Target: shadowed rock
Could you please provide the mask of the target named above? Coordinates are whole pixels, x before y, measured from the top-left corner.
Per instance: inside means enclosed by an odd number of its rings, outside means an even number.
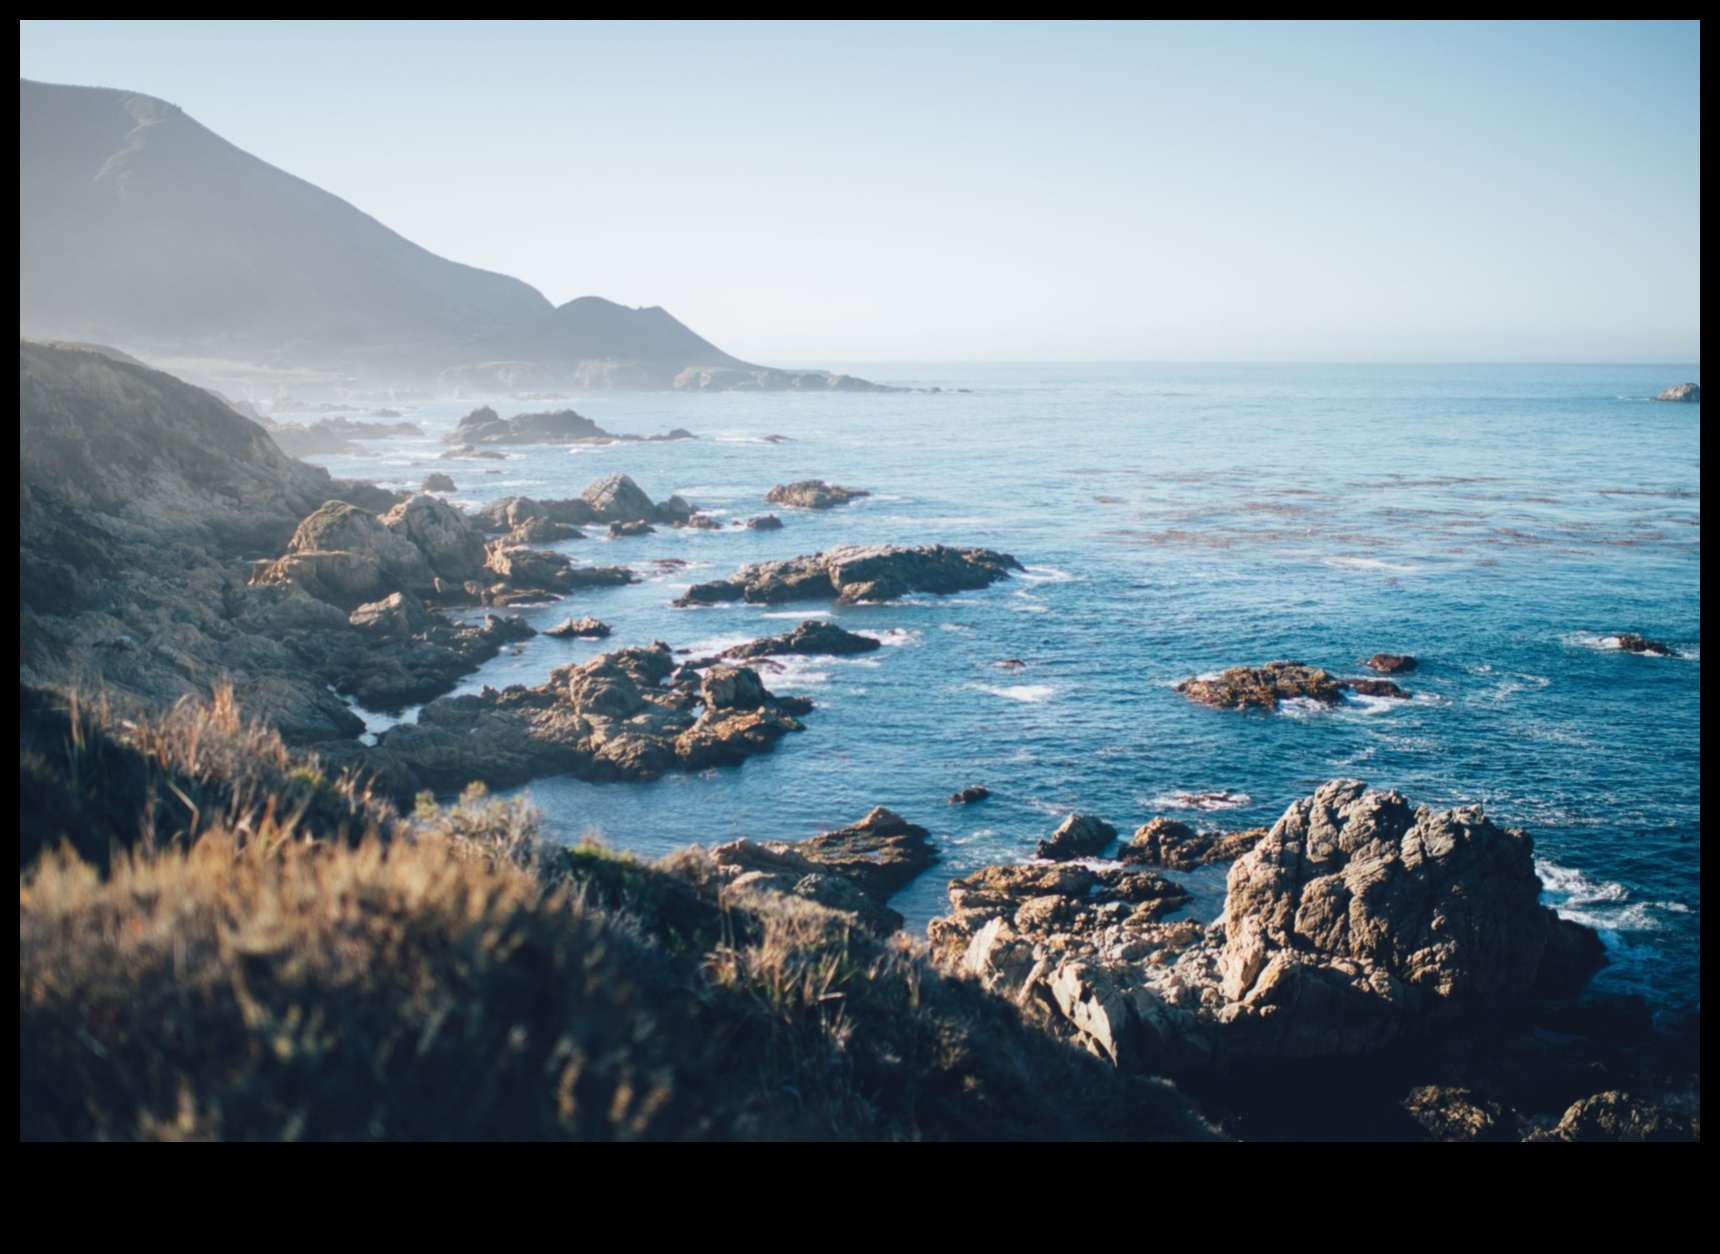
[[[947,800],[949,804],[969,804],[984,800],[991,795],[990,790],[984,786],[975,784],[965,787],[951,794]]]
[[[874,638],[850,632],[826,620],[810,619],[802,622],[791,631],[778,636],[762,638],[724,650],[719,657],[739,659],[756,658],[779,654],[846,656],[874,651],[881,647],[881,642]]]
[[[1156,816],[1138,829],[1131,840],[1118,854],[1120,861],[1191,871],[1196,866],[1232,861],[1253,848],[1267,833],[1264,827],[1235,832],[1198,831],[1182,821]]]
[[[1417,668],[1418,660],[1411,655],[1398,655],[1384,652],[1374,654],[1363,663],[1368,667],[1383,674],[1399,674],[1413,671]]]
[[[774,514],[751,517],[745,524],[746,529],[762,531],[775,530],[781,530],[783,525],[780,519]]]
[[[576,620],[571,618],[545,630],[544,635],[559,638],[604,638],[611,634],[611,629],[608,625],[593,617],[587,616]]]
[[[426,492],[454,492],[458,490],[454,480],[446,474],[441,472],[432,472],[423,479],[422,490]]]
[[[1677,651],[1667,644],[1632,633],[1619,633],[1616,637],[1617,647],[1627,652],[1672,657],[1680,656]]]
[[[624,649],[556,670],[547,684],[441,699],[423,707],[417,725],[399,725],[385,734],[374,751],[355,755],[354,763],[379,772],[382,786],[399,796],[421,789],[454,794],[473,781],[506,788],[536,778],[564,774],[595,781],[651,779],[671,770],[695,771],[739,762],[752,754],[769,750],[782,735],[802,729],[796,716],[812,708],[804,698],[777,698],[746,668],[719,668],[727,674],[666,683],[675,667],[668,645]]]
[[[1409,699],[1413,694],[1392,681],[1368,678],[1346,678],[1335,681],[1338,688],[1366,696],[1396,699]]]
[[[816,835],[793,846],[831,872],[851,879],[876,900],[883,903],[937,861],[937,848],[930,840],[927,829],[911,823],[886,808],[876,807],[856,824]]]

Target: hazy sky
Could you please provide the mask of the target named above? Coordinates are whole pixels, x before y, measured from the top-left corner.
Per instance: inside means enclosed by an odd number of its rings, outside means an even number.
[[[667,309],[736,356],[770,362],[969,359],[1694,360],[1699,359],[1699,24],[220,23],[22,22],[21,75],[44,81],[126,88],[166,98],[237,145],[344,198],[435,253],[525,279],[558,303],[586,293]]]

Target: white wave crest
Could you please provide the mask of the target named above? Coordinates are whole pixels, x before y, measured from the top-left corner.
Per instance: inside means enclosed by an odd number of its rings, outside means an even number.
[[[1012,700],[1028,703],[1043,703],[1051,700],[1056,690],[1050,685],[1020,685],[996,686],[970,683],[969,688]]]
[[[1208,812],[1242,808],[1252,803],[1252,796],[1244,792],[1220,789],[1202,791],[1178,790],[1160,794],[1145,800],[1142,804],[1153,808],[1176,809],[1191,809]]]

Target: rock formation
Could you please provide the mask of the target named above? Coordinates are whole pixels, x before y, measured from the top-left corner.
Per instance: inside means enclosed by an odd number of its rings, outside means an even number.
[[[1182,1071],[1240,1059],[1288,1059],[1363,1053],[1438,1025],[1504,1013],[1522,1005],[1537,989],[1579,982],[1598,958],[1594,934],[1540,906],[1530,838],[1521,831],[1496,827],[1475,807],[1437,813],[1351,780],[1335,780],[1293,805],[1230,869],[1224,915],[1211,927],[1162,919],[1180,890],[1068,864],[991,867],[951,884],[951,914],[931,925],[930,938],[937,959],[1009,994],[1054,1028],[1124,1065]],[[1143,828],[1135,843],[1143,860],[1169,866],[1205,858],[1182,825],[1158,821]]]
[[[1656,396],[1656,401],[1686,403],[1700,403],[1700,388],[1695,382],[1685,382],[1667,388]]]
[[[1292,661],[1274,661],[1259,667],[1231,667],[1214,678],[1190,678],[1176,685],[1177,691],[1200,703],[1223,708],[1256,708],[1275,710],[1282,700],[1302,698],[1333,706],[1342,700],[1339,684],[1325,671]]]
[[[720,657],[734,659],[749,659],[781,654],[822,655],[844,656],[874,651],[882,646],[876,638],[850,632],[826,620],[808,618],[791,631],[778,636],[762,638],[724,650]]]
[[[825,481],[810,479],[772,487],[767,493],[765,499],[768,503],[813,510],[826,510],[858,498],[869,496],[870,491],[831,484]]]
[[[1675,649],[1661,641],[1650,639],[1634,633],[1619,633],[1614,637],[1618,648],[1627,652],[1669,657],[1676,657],[1680,656]]]
[[[1258,828],[1241,831],[1198,831],[1182,821],[1156,816],[1137,829],[1130,841],[1118,854],[1120,861],[1183,871],[1219,862],[1231,862],[1253,848],[1266,834],[1266,829]]]
[[[1418,661],[1415,657],[1381,652],[1370,656],[1364,663],[1367,667],[1383,674],[1398,674],[1411,672],[1417,668]]]
[[[570,409],[565,410],[519,414],[504,420],[490,407],[484,406],[473,410],[462,418],[454,431],[444,438],[445,443],[474,446],[521,444],[608,443],[618,438],[602,429],[589,419]]]
[[[802,729],[797,717],[812,708],[805,698],[779,698],[767,691],[754,670],[720,665],[667,682],[676,668],[667,644],[624,649],[556,670],[545,685],[445,698],[424,705],[416,725],[400,724],[383,735],[374,751],[349,755],[355,763],[377,771],[383,788],[407,798],[422,789],[455,794],[475,780],[497,789],[563,773],[594,781],[648,780],[672,770],[694,771],[734,763],[771,748],[784,734]]]
[[[943,594],[986,587],[1022,567],[1012,556],[984,549],[937,546],[907,547],[882,545],[840,547],[809,556],[745,566],[729,579],[694,585],[674,603],[685,606],[741,600],[762,605],[796,600],[834,598],[840,604],[889,600],[917,591]]]

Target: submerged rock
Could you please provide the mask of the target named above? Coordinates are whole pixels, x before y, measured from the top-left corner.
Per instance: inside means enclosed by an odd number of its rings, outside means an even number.
[[[909,547],[880,545],[838,547],[818,554],[742,567],[731,579],[694,585],[673,604],[687,606],[742,600],[759,605],[805,599],[835,598],[840,604],[894,599],[915,591],[944,594],[982,588],[1023,567],[1011,556],[985,549],[936,546]]]
[[[1680,656],[1677,651],[1667,644],[1632,633],[1619,633],[1614,637],[1618,648],[1627,652],[1672,657]]]
[[[836,485],[820,480],[810,479],[772,487],[764,498],[769,503],[813,510],[823,510],[847,503],[851,500],[871,495],[869,491]]]
[[[745,524],[746,529],[762,531],[775,530],[781,530],[783,525],[780,519],[774,514],[768,514],[749,518]]]
[[[1656,400],[1666,402],[1699,403],[1700,397],[1700,388],[1695,382],[1685,382],[1666,389],[1656,396]]]
[[[1176,685],[1176,691],[1200,703],[1221,708],[1258,708],[1275,710],[1281,701],[1299,698],[1310,699],[1325,705],[1335,705],[1343,699],[1338,685],[1326,670],[1291,661],[1274,661],[1259,667],[1231,667],[1214,678],[1190,678]]]
[[[1363,678],[1346,678],[1335,681],[1339,688],[1367,696],[1396,699],[1409,699],[1413,694],[1392,681],[1379,679]]]

